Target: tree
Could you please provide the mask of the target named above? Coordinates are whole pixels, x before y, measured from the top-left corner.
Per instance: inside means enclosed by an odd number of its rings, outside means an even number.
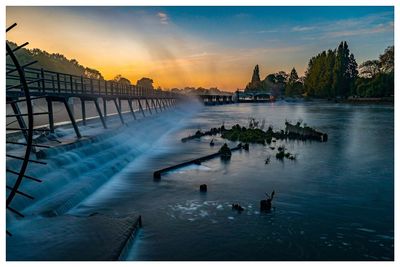
[[[248,83],[245,89],[246,92],[262,91],[263,89],[262,84],[260,78],[259,71],[259,67],[260,66],[256,65],[253,71],[252,79],[251,79],[250,83]]]
[[[291,71],[288,82],[290,83],[294,83],[294,82],[298,81],[299,78],[297,72],[295,68],[293,66],[293,69]]]
[[[295,68],[293,68],[288,79],[288,81],[285,88],[285,95],[288,96],[292,96],[301,95],[303,90],[303,85],[298,76],[297,72]]]
[[[381,64],[379,60],[368,60],[359,65],[359,73],[360,77],[367,78],[371,78],[378,74],[380,72],[381,68]]]
[[[304,87],[308,95],[320,97],[348,96],[354,89],[354,84],[357,78],[358,71],[357,70],[357,64],[353,54],[351,54],[347,44],[347,42],[341,42],[336,50],[332,50],[324,51],[310,59],[304,81]]]
[[[94,69],[93,69],[86,67],[84,71],[84,76],[87,78],[93,79],[97,79],[104,80],[104,78],[100,72],[98,70]]]
[[[390,46],[384,50],[384,54],[380,55],[378,60],[368,60],[360,65],[360,76],[357,80],[355,84],[355,92],[358,96],[365,97],[385,97],[394,95],[394,46]]]
[[[75,59],[67,59],[64,55],[57,53],[53,53],[51,54],[43,50],[36,48],[32,49],[20,48],[17,55],[18,59],[22,65],[34,61],[39,61],[32,67],[38,68],[42,68],[48,70],[80,76],[102,78],[101,73],[95,69],[87,68],[79,64],[79,62]],[[13,49],[17,47],[17,44],[13,42],[7,40],[7,42],[10,46]],[[12,63],[9,57],[7,57],[7,65]]]
[[[252,79],[251,82],[253,83],[257,83],[261,81],[260,78],[259,71],[259,67],[260,66],[256,65],[253,71]]]
[[[387,73],[395,71],[394,70],[394,46],[390,46],[385,49],[384,54],[380,55],[379,58],[381,65],[382,71]]]
[[[113,81],[124,85],[131,85],[131,84],[130,80],[124,77],[123,77],[119,74],[117,75],[113,78]]]
[[[139,80],[138,79],[136,85],[142,87],[149,89],[154,89],[153,84],[153,80],[150,78],[144,77]]]

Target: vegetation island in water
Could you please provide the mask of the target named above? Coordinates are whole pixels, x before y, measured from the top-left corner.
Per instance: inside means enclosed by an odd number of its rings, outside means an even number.
[[[245,143],[255,143],[264,145],[269,144],[273,141],[273,138],[283,140],[289,139],[292,140],[313,140],[322,142],[326,142],[328,138],[327,134],[316,130],[299,121],[295,124],[292,124],[286,121],[285,123],[286,127],[285,130],[274,131],[271,125],[265,132],[260,126],[259,128],[259,122],[252,118],[247,128],[238,124],[234,125],[231,129],[227,129],[224,125],[218,128],[212,128],[208,131],[203,132],[199,130],[193,135],[180,139],[184,142],[194,139],[200,138],[204,136],[213,136],[220,134],[222,138],[232,141],[237,141]]]

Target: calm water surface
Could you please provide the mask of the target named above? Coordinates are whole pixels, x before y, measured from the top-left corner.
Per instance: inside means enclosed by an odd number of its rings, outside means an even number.
[[[207,107],[193,117],[180,122],[181,128],[170,133],[153,147],[156,152],[135,161],[72,211],[72,215],[94,211],[115,214],[140,213],[143,219],[143,226],[128,253],[128,260],[389,260],[394,258],[394,112],[393,106],[367,105],[360,106],[322,103],[292,103],[279,102],[271,104],[241,104]],[[294,122],[300,119],[311,126],[329,134],[328,143],[289,141],[278,141],[275,146],[284,144],[289,152],[297,155],[297,161],[279,161],[275,159],[276,150],[271,150],[269,146],[251,145],[249,152],[234,152],[229,163],[224,163],[219,159],[210,160],[199,166],[190,166],[165,175],[158,183],[153,180],[152,174],[154,170],[217,151],[224,142],[221,138],[215,138],[215,147],[209,147],[211,136],[181,144],[180,139],[200,129],[204,130],[224,124],[229,127],[237,123],[247,126],[250,117],[266,121],[265,126],[272,125],[275,130],[284,128],[285,119]],[[259,201],[272,189],[276,192],[273,211],[267,214],[259,212]],[[246,210],[240,214],[232,210],[230,205],[235,202],[242,205]],[[208,191],[205,195],[198,192],[199,184],[208,184]],[[271,164],[265,165],[264,161],[271,154]],[[237,143],[227,143],[232,146]]]

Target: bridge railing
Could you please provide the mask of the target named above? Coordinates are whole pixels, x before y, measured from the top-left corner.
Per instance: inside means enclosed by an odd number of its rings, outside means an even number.
[[[174,93],[165,91],[156,90],[140,86],[130,85],[120,83],[113,81],[108,81],[101,79],[96,79],[70,74],[35,68],[25,67],[24,70],[26,78],[29,84],[29,88],[31,92],[46,93],[75,96],[123,97],[132,97],[143,98],[150,97],[167,98],[176,96]],[[19,76],[13,71],[13,66],[9,65],[6,65],[6,79],[7,91],[15,92],[17,93],[22,90],[19,85]]]

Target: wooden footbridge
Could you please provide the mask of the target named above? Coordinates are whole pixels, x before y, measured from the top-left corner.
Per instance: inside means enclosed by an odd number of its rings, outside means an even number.
[[[178,96],[170,92],[152,89],[138,86],[122,84],[117,82],[90,78],[25,66],[23,70],[24,75],[29,88],[29,92],[33,99],[46,98],[48,111],[44,113],[33,113],[33,115],[48,115],[50,132],[54,132],[54,127],[53,102],[60,102],[64,103],[65,109],[74,128],[77,138],[81,137],[75,118],[68,101],[71,97],[80,99],[83,124],[86,124],[86,103],[90,102],[94,103],[99,117],[102,123],[104,128],[107,128],[106,120],[107,114],[107,102],[110,101],[114,103],[122,124],[124,124],[122,113],[122,101],[126,101],[129,105],[132,116],[136,121],[136,115],[133,109],[133,103],[137,102],[142,116],[145,116],[145,110],[150,114],[160,112],[175,104]],[[21,128],[26,128],[21,117],[25,116],[20,111],[18,105],[19,99],[26,97],[21,89],[20,76],[15,73],[15,67],[12,65],[7,65],[6,69],[7,89],[6,93],[7,101],[12,107],[15,114],[10,116],[16,116]],[[101,99],[103,104],[103,110],[99,104],[99,99]]]

